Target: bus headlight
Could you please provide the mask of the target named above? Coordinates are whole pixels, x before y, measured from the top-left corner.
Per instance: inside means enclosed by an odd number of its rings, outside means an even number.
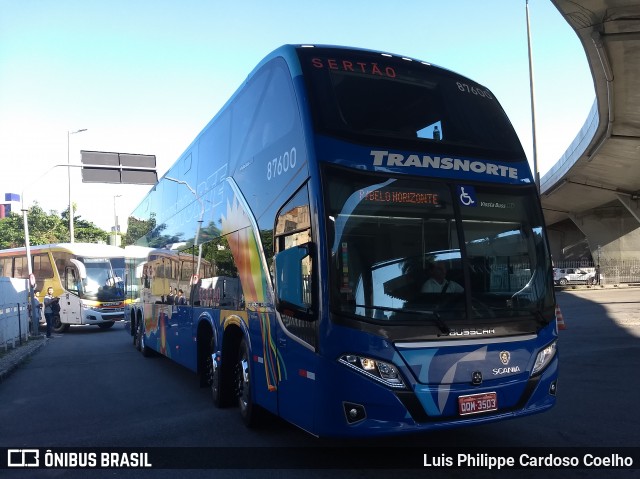
[[[396,366],[390,363],[362,356],[350,354],[344,354],[337,361],[360,373],[389,387],[397,389],[404,389],[405,385]]]
[[[557,341],[554,341],[538,353],[531,374],[532,376],[542,371],[550,362],[556,354],[556,347]]]

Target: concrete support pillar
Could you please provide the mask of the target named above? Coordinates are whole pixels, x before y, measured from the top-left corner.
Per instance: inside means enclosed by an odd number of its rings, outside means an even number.
[[[576,261],[588,259],[590,251],[588,242],[583,232],[570,220],[566,220],[559,223],[549,226],[547,230],[553,262],[572,261]]]
[[[638,223],[638,226],[640,226],[640,202],[637,197],[633,199],[631,197],[624,195],[617,195],[618,199],[625,207],[631,215],[635,218]]]
[[[574,215],[570,218],[586,237],[594,260],[599,256],[604,259],[611,260],[620,260],[637,259],[640,255],[640,223],[635,215],[621,202],[616,201],[594,210],[590,214]]]

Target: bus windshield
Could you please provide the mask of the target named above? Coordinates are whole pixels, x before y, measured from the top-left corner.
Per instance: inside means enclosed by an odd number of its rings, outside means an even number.
[[[86,277],[82,278],[80,285],[79,292],[81,298],[102,301],[122,301],[124,298],[124,286],[121,277],[116,275],[112,266],[111,260],[107,258],[95,258],[79,257],[78,260],[83,264],[86,271]]]
[[[552,286],[548,280],[549,267],[542,233],[543,219],[534,202],[530,201],[530,190],[474,186],[476,207],[465,207],[458,199],[459,184],[437,181],[348,174],[346,171],[326,168],[324,177],[328,188],[326,197],[331,261],[331,301],[333,310],[352,314],[363,319],[387,321],[411,321],[430,320],[428,313],[442,318],[472,320],[476,319],[538,316],[540,311],[553,303]]]
[[[475,154],[489,150],[494,158],[523,160],[524,154],[517,137],[503,109],[488,89],[460,75],[422,62],[382,55],[378,53],[329,48],[300,48],[298,52],[307,83],[316,129],[325,133],[353,138],[366,136],[407,141],[428,142],[433,152],[439,142],[445,148],[471,149]]]

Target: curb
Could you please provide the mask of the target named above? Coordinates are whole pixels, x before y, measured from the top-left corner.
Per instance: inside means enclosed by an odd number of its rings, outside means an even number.
[[[4,355],[0,357],[0,384],[22,363],[46,344],[48,339],[42,336],[30,338],[27,343],[16,347],[8,351]]]

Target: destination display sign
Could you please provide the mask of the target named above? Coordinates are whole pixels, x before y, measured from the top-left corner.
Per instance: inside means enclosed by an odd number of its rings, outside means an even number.
[[[441,194],[437,191],[425,191],[384,187],[383,188],[373,189],[365,188],[358,190],[357,194],[361,204],[399,206],[404,205],[432,207],[441,207]]]

